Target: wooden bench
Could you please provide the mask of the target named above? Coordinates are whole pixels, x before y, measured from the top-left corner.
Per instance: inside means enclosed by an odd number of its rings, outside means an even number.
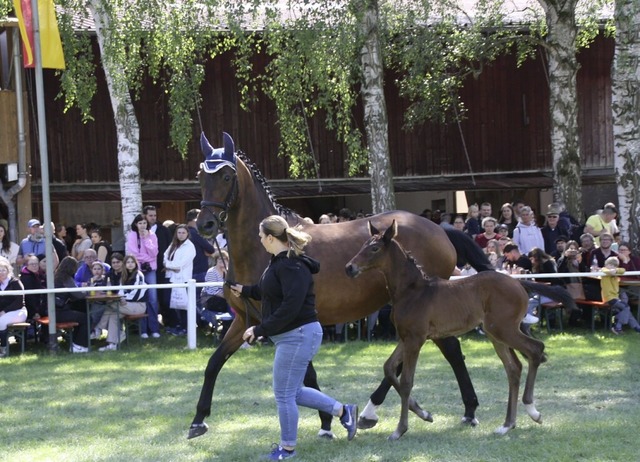
[[[145,312],[141,314],[135,314],[125,315],[121,318],[124,326],[125,341],[128,346],[129,336],[130,336],[129,329],[132,325],[136,323],[140,320],[149,317]]]
[[[66,338],[69,345],[69,350],[72,351],[73,349],[73,336],[72,338],[73,329],[80,324],[76,322],[56,322],[56,331]],[[50,323],[48,317],[41,317],[35,321],[42,327],[48,327]]]
[[[553,314],[557,329],[561,332],[563,331],[563,325],[562,321],[563,311],[565,308],[563,304],[559,302],[551,301],[552,302],[542,303],[539,305],[540,309],[540,313],[538,314],[540,318],[540,325],[544,319],[548,333],[551,333],[552,329],[550,324],[551,314]]]
[[[25,352],[26,337],[28,328],[31,327],[31,324],[27,322],[21,322],[7,325],[7,340],[11,336],[15,337],[16,339],[20,339],[21,349],[21,354]],[[9,356],[10,346],[7,341],[6,349],[6,356]]]
[[[575,299],[576,304],[581,305],[592,306],[591,317],[591,327],[592,333],[595,333],[595,321],[596,313],[598,313],[602,316],[604,316],[604,329],[609,330],[611,326],[611,319],[612,315],[610,306],[607,302],[601,301],[596,301],[578,298]]]

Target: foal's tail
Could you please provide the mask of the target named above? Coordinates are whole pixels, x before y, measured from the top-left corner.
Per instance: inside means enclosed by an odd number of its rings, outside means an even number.
[[[548,285],[522,279],[518,280],[526,290],[540,294],[562,304],[568,312],[579,309],[570,293],[563,287],[559,285]]]

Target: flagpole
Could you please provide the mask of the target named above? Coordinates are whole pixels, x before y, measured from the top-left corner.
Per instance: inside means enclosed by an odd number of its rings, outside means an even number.
[[[36,93],[38,134],[40,157],[43,212],[43,224],[45,235],[46,277],[47,288],[50,289],[54,287],[53,253],[52,241],[53,237],[51,223],[50,192],[49,179],[48,150],[46,132],[46,119],[44,101],[44,93],[40,31],[38,8],[38,0],[31,0],[32,10],[32,20],[34,35],[34,50]],[[57,350],[55,299],[54,293],[47,293],[47,301],[49,321],[49,350],[53,352]]]

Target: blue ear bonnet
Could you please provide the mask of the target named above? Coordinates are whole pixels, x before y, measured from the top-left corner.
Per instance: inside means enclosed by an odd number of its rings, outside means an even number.
[[[236,168],[236,160],[234,142],[230,135],[223,131],[223,148],[213,148],[208,141],[203,131],[200,138],[201,147],[204,157],[204,161],[201,165],[201,168],[207,173],[215,173],[224,166],[228,166],[235,170]]]

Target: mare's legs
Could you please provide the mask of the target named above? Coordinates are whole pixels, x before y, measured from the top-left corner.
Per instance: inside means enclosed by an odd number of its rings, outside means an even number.
[[[433,340],[449,363],[454,371],[461,393],[463,402],[465,407],[465,412],[461,422],[465,424],[477,425],[478,421],[475,416],[475,411],[478,406],[478,400],[465,363],[458,338],[453,336],[442,339]],[[378,418],[375,411],[377,407],[383,403],[386,396],[392,385],[390,381],[385,377],[382,381],[377,389],[371,394],[369,402],[360,415],[358,422],[358,429],[366,429],[374,427],[377,424]],[[423,411],[423,414],[417,414],[424,420],[432,422],[432,418],[430,413]],[[402,371],[402,362],[400,362],[397,368],[396,376],[400,375]]]
[[[335,437],[331,431],[331,425],[333,416],[330,414],[325,412],[319,411],[319,414],[321,422],[321,429],[318,434],[319,436],[331,439]],[[317,375],[312,363],[310,361],[303,382],[306,387],[314,388],[320,392],[320,388],[317,381]]]
[[[204,381],[196,409],[196,414],[192,422],[188,437],[190,439],[202,435],[207,432],[207,427],[204,423],[204,419],[211,414],[211,405],[215,383],[218,374],[230,356],[236,352],[243,343],[242,336],[245,329],[245,320],[243,314],[238,313],[227,333],[220,344],[213,353],[208,362],[204,376]]]

